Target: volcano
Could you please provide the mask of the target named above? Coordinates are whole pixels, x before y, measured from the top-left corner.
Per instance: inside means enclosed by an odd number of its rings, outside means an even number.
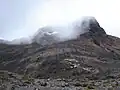
[[[37,43],[28,44],[22,45],[16,45],[0,44],[0,59],[1,57],[0,64],[0,70],[7,71],[18,74],[23,75],[29,76],[36,79],[48,79],[50,78],[55,79],[62,78],[67,79],[71,79],[76,80],[74,79],[89,80],[95,80],[114,79],[118,79],[120,75],[120,70],[119,72],[120,64],[120,39],[117,37],[112,36],[107,34],[105,31],[100,25],[95,18],[87,18],[81,23],[83,27],[81,27],[80,28],[76,26],[75,29],[78,32],[83,28],[84,32],[83,34],[79,33],[77,38],[75,39],[59,42],[57,42],[57,39],[52,37],[55,35],[52,35],[53,31],[49,30],[49,33],[43,33],[43,28],[42,35],[40,35],[41,33],[41,32],[37,33],[36,38],[33,39],[36,41],[36,39],[42,43],[46,40],[49,41],[47,45],[40,45]],[[40,38],[43,34],[44,35],[44,39],[40,39]]]

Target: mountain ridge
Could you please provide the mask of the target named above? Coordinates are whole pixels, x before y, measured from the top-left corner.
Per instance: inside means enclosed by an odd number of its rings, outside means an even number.
[[[17,45],[13,44],[6,44],[4,43],[0,44],[0,71],[1,71],[0,75],[4,74],[10,77],[6,80],[8,80],[12,78],[12,80],[16,80],[21,85],[21,80],[23,84],[25,84],[23,79],[18,80],[14,79],[23,76],[25,80],[27,77],[27,86],[31,85],[31,83],[33,83],[31,88],[33,89],[30,90],[34,90],[32,87],[35,87],[40,88],[37,86],[42,86],[39,90],[44,90],[43,87],[49,86],[49,84],[54,83],[54,85],[50,86],[48,90],[59,90],[57,89],[52,89],[59,86],[55,85],[58,83],[68,82],[63,85],[60,85],[60,88],[64,88],[66,87],[70,88],[71,84],[71,83],[75,90],[78,90],[74,88],[77,87],[87,87],[93,88],[101,86],[102,87],[104,86],[101,83],[105,82],[106,84],[106,80],[111,81],[109,80],[114,80],[114,83],[117,83],[113,85],[116,86],[118,85],[118,79],[120,80],[120,38],[119,38],[106,34],[105,30],[101,27],[97,21],[98,20],[93,20],[88,22],[84,21],[81,23],[83,27],[79,27],[75,28],[76,33],[77,37],[72,39],[58,42],[51,42],[50,36],[46,38],[46,34],[44,40],[48,39],[50,43],[43,45],[40,44],[35,42],[30,44],[21,44]],[[82,35],[81,33],[81,28],[86,31]],[[83,24],[87,24],[88,27],[86,29]],[[35,83],[37,79],[39,81],[39,85]],[[99,82],[99,86],[95,85]],[[108,87],[105,83],[104,85],[106,87]],[[47,34],[48,36],[52,33]],[[37,33],[38,35],[39,37],[39,33]],[[39,39],[37,40],[41,40],[43,39]],[[89,83],[91,83],[90,85],[89,87]],[[6,82],[5,85],[7,85]],[[3,72],[6,71],[8,72]]]
[[[3,51],[3,48],[0,48],[1,50],[0,51],[2,51],[0,55],[4,62],[7,62],[7,64],[4,64],[1,59],[1,67],[0,69],[4,69],[12,71],[12,72],[25,73],[32,75],[34,77],[38,77],[40,70],[43,72],[43,76],[41,72],[40,77],[47,75],[45,73],[46,71],[50,76],[52,75],[53,76],[57,74],[53,72],[52,68],[52,62],[55,63],[53,66],[55,65],[55,72],[57,71],[57,69],[62,72],[60,68],[68,68],[69,66],[69,69],[72,70],[70,67],[73,67],[74,65],[70,66],[72,65],[67,63],[63,60],[68,60],[73,58],[73,59],[77,58],[77,60],[75,61],[79,62],[78,66],[79,67],[84,71],[86,70],[82,69],[86,67],[79,66],[82,62],[81,59],[85,59],[86,60],[85,64],[89,63],[88,64],[87,66],[93,67],[89,64],[93,61],[93,66],[97,64],[94,63],[100,63],[104,65],[104,60],[102,61],[97,58],[103,59],[105,55],[105,60],[109,58],[108,56],[110,55],[111,59],[115,59],[115,60],[120,57],[119,54],[120,53],[119,50],[114,49],[113,46],[115,47],[116,46],[116,42],[119,43],[120,41],[120,39],[117,38],[117,39],[111,36],[107,35],[103,28],[102,28],[96,20],[93,21],[95,22],[91,21],[89,23],[89,28],[87,28],[87,32],[81,35],[81,33],[77,39],[74,39],[62,42],[54,42],[44,46],[43,44],[42,46],[36,43],[37,44],[20,45],[7,45],[8,48],[5,48]],[[35,73],[33,72],[37,70],[38,76],[34,76],[35,75],[31,73]],[[91,61],[91,62],[88,61],[84,58],[90,58]],[[46,66],[39,63],[44,63],[48,65],[45,67]],[[14,61],[8,61],[8,59],[12,59]],[[60,65],[56,66],[58,64],[62,63],[61,67]],[[52,73],[48,73],[48,71],[52,71],[50,72]],[[44,69],[43,70],[41,69],[40,68],[40,67]],[[94,66],[93,68],[96,70],[96,69]],[[97,68],[98,72],[100,70]],[[102,68],[101,65],[99,68]],[[81,57],[78,55],[82,55]],[[91,60],[92,58],[95,60]],[[44,68],[48,68],[48,69],[48,70],[46,69]],[[50,38],[49,36],[48,40]],[[2,47],[7,47],[5,46],[4,46]],[[68,67],[67,67],[66,65],[68,65]],[[62,60],[60,59],[63,58]],[[49,70],[50,68],[52,69]],[[119,47],[118,45],[117,47]],[[68,54],[68,58],[67,56]],[[13,65],[14,63],[14,67]],[[31,70],[32,68],[32,72]],[[71,75],[72,73],[69,75]],[[47,77],[49,76],[45,76]],[[65,67],[64,65],[65,64]],[[33,66],[30,66],[31,65]],[[18,68],[19,67],[21,68]],[[39,69],[36,69],[37,68]],[[76,68],[75,69],[76,71]],[[92,75],[92,72],[91,73]]]

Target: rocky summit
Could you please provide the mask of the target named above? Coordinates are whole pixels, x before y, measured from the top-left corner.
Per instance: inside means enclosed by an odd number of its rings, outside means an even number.
[[[91,19],[83,20],[82,25],[85,26],[88,24],[87,28],[84,28],[85,32],[83,34],[79,34],[79,36],[75,39],[59,42],[55,42],[54,38],[53,39],[49,37],[49,34],[45,35],[44,33],[44,39],[49,41],[51,44],[41,45],[37,43],[17,45],[12,45],[1,43],[0,46],[0,90],[87,90],[91,89],[96,90],[105,90],[105,88],[111,89],[108,88],[114,88],[116,90],[120,90],[116,88],[119,87],[120,83],[120,39],[116,37],[109,35],[107,35],[105,31],[99,24],[95,18]],[[37,38],[39,38],[38,36],[37,34]],[[39,42],[42,42],[42,38],[41,41]],[[79,28],[76,29],[79,30]]]

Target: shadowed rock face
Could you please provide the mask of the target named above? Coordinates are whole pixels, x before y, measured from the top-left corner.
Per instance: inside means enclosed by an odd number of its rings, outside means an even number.
[[[92,38],[97,38],[95,37],[99,38],[98,37],[102,38],[100,37],[104,38],[102,37],[106,36],[106,33],[104,29],[102,28],[94,17],[83,17],[82,21],[78,21],[73,23],[74,27],[74,33],[77,37],[77,38],[81,37]]]
[[[81,34],[80,33],[79,39],[83,38],[83,39],[87,38],[85,39],[91,39],[95,44],[99,46],[104,42],[104,38],[108,37],[107,36],[107,35],[104,29],[102,28],[94,17],[87,17],[89,18],[84,18],[83,22],[82,22],[81,26],[83,26],[83,29],[85,33]]]
[[[106,34],[106,33],[102,27],[101,28],[99,24],[96,20],[92,19],[89,19],[89,27],[86,28],[88,31],[81,35],[79,35],[80,37],[76,39],[66,41],[44,46],[41,46],[35,43],[26,45],[11,45],[1,44],[0,47],[0,59],[1,57],[0,64],[0,69],[27,75],[37,78],[81,78],[96,79],[107,78],[111,75],[114,79],[115,77],[119,77],[120,73],[119,74],[120,68],[120,60],[119,62],[120,56],[120,39]],[[83,21],[83,25],[87,22]],[[45,37],[49,40],[50,38]]]
[[[106,34],[105,30],[101,27],[95,18],[91,17],[87,18],[89,19],[85,18],[84,17],[84,21],[83,19],[81,26],[83,27],[83,30],[85,30],[85,32],[88,32],[90,36],[99,36],[97,37],[101,36],[101,37],[106,35]],[[85,27],[86,28],[84,28],[84,27]],[[87,33],[85,33],[85,34],[86,34]]]
[[[89,22],[89,29],[90,27],[89,31],[92,33],[100,35],[105,35],[106,33],[102,27],[100,27],[100,26],[96,19],[91,19]]]

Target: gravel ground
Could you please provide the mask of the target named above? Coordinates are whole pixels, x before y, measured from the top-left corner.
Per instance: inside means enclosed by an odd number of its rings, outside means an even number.
[[[1,81],[0,90],[120,90],[120,82],[119,78],[118,80],[113,79],[105,80],[98,80],[94,81],[96,80],[82,81],[78,80],[64,79],[34,79],[33,81],[21,80],[16,80],[12,78],[7,79],[9,80],[0,80]]]

